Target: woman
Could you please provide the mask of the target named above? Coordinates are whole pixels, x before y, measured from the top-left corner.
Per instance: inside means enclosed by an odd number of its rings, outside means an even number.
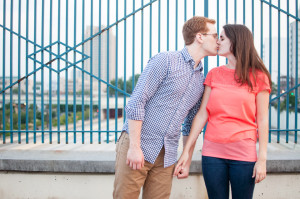
[[[229,182],[231,186],[233,199],[252,198],[255,184],[263,180],[266,176],[266,164],[268,132],[268,109],[271,80],[270,75],[256,51],[251,33],[247,27],[243,25],[225,25],[218,41],[219,49],[218,54],[228,59],[227,65],[214,68],[207,75],[205,82],[205,90],[201,106],[193,121],[190,134],[185,147],[176,167],[174,173],[179,178],[187,177],[193,150],[193,145],[205,124],[208,121],[202,152],[202,170],[209,198],[212,199],[229,198]],[[256,148],[257,136],[259,139],[259,150],[257,158]]]

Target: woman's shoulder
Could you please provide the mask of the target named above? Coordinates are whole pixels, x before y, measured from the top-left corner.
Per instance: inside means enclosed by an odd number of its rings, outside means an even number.
[[[255,74],[257,81],[267,81],[268,83],[268,75],[264,72],[260,70],[256,70],[255,73]],[[252,73],[249,74],[252,76]]]

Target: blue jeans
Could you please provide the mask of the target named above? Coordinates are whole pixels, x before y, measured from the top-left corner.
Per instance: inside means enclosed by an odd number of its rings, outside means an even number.
[[[208,193],[209,199],[229,199],[229,182],[231,186],[232,196],[233,199],[252,199],[255,183],[255,178],[252,178],[253,170],[255,162],[238,161],[234,160],[225,159],[206,156],[202,156],[202,169],[205,183]]]

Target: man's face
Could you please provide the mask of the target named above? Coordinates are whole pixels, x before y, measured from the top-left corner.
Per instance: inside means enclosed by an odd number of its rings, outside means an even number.
[[[217,31],[214,24],[208,23],[207,24],[208,32],[206,33],[202,33],[203,47],[203,48],[207,54],[207,56],[215,56],[217,55],[218,47],[217,40],[218,42],[218,36]]]

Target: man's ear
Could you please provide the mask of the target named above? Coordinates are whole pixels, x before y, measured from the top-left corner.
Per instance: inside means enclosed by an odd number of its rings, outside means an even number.
[[[195,39],[198,43],[202,44],[203,42],[203,35],[199,33],[197,35],[196,33]]]

